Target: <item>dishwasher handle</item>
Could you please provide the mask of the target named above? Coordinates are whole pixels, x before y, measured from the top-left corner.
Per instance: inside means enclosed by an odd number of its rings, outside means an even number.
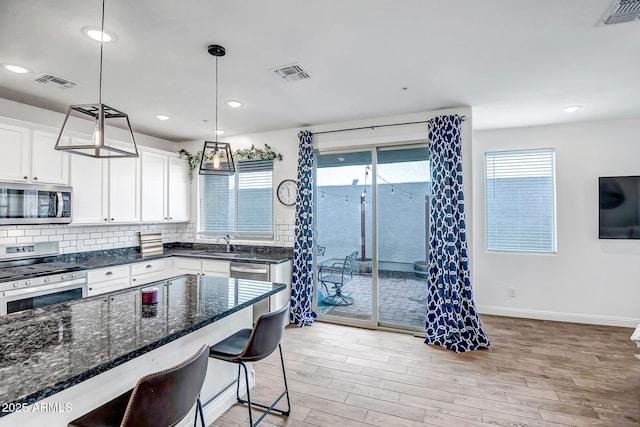
[[[268,269],[260,268],[252,268],[242,267],[232,266],[231,265],[230,270],[234,272],[244,273],[255,274],[266,274],[268,273]]]

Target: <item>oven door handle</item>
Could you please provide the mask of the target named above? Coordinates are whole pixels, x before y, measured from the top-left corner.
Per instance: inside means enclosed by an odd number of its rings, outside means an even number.
[[[56,192],[56,215],[57,219],[62,217],[63,209],[64,209],[63,196],[62,192]]]
[[[72,280],[54,284],[30,287],[21,288],[4,291],[4,297],[7,298],[18,296],[22,296],[32,294],[40,293],[45,291],[56,290],[64,291],[74,287],[87,287],[87,282],[85,278],[80,278],[78,279]]]

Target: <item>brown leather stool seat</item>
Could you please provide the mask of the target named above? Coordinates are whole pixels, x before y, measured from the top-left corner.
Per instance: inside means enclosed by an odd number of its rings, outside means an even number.
[[[156,427],[173,426],[187,416],[192,407],[196,404],[196,420],[199,416],[202,427],[206,427],[199,395],[206,375],[209,351],[209,347],[205,345],[199,349],[197,353],[181,363],[168,369],[147,375],[138,380],[134,388],[68,424],[68,427]]]
[[[243,329],[224,339],[210,348],[210,357],[229,362],[238,364],[238,374],[236,382],[236,393],[237,401],[248,406],[250,426],[254,427],[272,410],[286,416],[290,414],[290,403],[281,343],[284,332],[285,322],[288,317],[289,306],[287,305],[281,309],[274,312],[264,314],[257,319],[253,329]],[[254,362],[262,360],[272,354],[277,349],[279,349],[285,389],[273,403],[268,406],[256,403],[251,401],[247,368],[245,362]],[[242,399],[239,394],[241,367],[244,371],[247,399]],[[252,410],[253,406],[267,409],[254,424]],[[287,405],[287,410],[276,409],[275,405],[286,395]]]

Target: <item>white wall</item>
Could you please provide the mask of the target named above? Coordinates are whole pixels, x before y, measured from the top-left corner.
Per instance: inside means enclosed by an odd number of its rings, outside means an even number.
[[[640,322],[640,241],[598,240],[598,176],[640,175],[640,119],[629,120],[592,122],[574,124],[482,131],[473,132],[474,200],[474,293],[479,312],[520,317],[626,326],[634,326]],[[528,149],[534,148],[555,148],[556,169],[557,255],[502,253],[488,253],[485,249],[485,218],[483,162],[486,151]],[[516,289],[516,297],[508,297],[507,290],[510,286]]]

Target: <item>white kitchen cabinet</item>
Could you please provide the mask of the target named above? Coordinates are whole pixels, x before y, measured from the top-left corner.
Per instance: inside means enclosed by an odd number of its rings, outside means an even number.
[[[142,221],[163,221],[168,218],[166,210],[167,204],[167,166],[166,168],[167,156],[153,152],[141,150],[141,217]]]
[[[167,212],[169,220],[174,221],[188,221],[190,217],[189,210],[189,189],[190,183],[187,168],[184,160],[177,157],[168,157],[168,189]]]
[[[193,258],[173,257],[173,271],[174,275],[187,274],[201,274],[222,277],[229,277],[230,269],[230,261],[214,260],[204,260]]]
[[[77,224],[104,223],[108,222],[108,182],[104,177],[108,176],[108,160],[100,159],[78,155],[74,155],[71,159],[71,184],[73,188],[73,223]],[[77,144],[84,144],[89,143],[86,141],[78,140]]]
[[[136,222],[140,220],[140,210],[139,197],[140,189],[139,185],[140,179],[140,163],[138,158],[114,158],[108,160],[108,216],[109,222]],[[117,146],[117,144],[112,144],[112,146]]]
[[[73,201],[74,205],[73,220],[74,224],[117,223],[136,222],[140,220],[139,199],[139,162],[137,158],[125,158],[101,159],[78,155],[74,155],[71,160],[71,184],[74,190]],[[77,144],[88,144],[88,141],[78,140]]]
[[[28,178],[29,158],[29,145],[30,133],[29,129],[5,124],[0,124],[0,141],[2,144],[2,156],[0,156],[0,179],[4,180],[25,182]]]
[[[215,276],[222,277],[230,277],[230,262],[226,261],[210,260],[202,260],[202,274]]]
[[[184,160],[174,156],[147,150],[141,150],[141,215],[142,221],[150,222],[179,221],[189,221],[189,182]]]
[[[0,124],[0,141],[3,151],[0,160],[0,180],[8,181],[61,184],[68,185],[68,154],[53,149],[58,135],[51,133],[28,129],[23,127],[4,124]]]
[[[37,130],[33,130],[31,142],[31,169],[29,175],[31,181],[34,182],[69,185],[69,154],[58,150],[54,149],[58,135],[51,133]]]
[[[165,259],[161,259],[157,260],[149,261],[131,264],[131,286],[138,286],[161,280],[166,279],[172,276],[170,269],[166,268]]]
[[[130,285],[130,280],[129,265],[120,265],[122,266],[117,266],[98,269],[88,271],[87,275],[88,289],[88,296],[92,296],[114,291],[128,288]]]

